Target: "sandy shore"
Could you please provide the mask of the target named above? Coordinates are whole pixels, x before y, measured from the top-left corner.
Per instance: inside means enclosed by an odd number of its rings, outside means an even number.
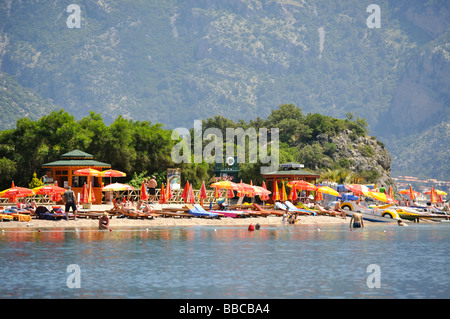
[[[270,216],[268,217],[229,218],[225,217],[218,219],[211,219],[194,217],[190,218],[168,217],[159,217],[152,219],[134,219],[113,217],[110,221],[110,228],[137,227],[154,227],[177,226],[212,225],[221,226],[234,225],[238,226],[240,225],[247,226],[251,223],[255,226],[258,222],[261,226],[268,225],[282,225],[282,217],[276,216]],[[80,218],[76,220],[47,220],[33,219],[29,222],[22,222],[14,221],[0,222],[0,229],[23,228],[41,229],[46,228],[98,228],[98,219]],[[348,217],[346,220],[337,217],[323,216],[299,216],[297,224],[337,224],[348,223],[350,219]],[[110,205],[92,205],[91,211],[104,211],[113,207]],[[180,208],[184,205],[166,205],[163,207],[175,207]],[[155,207],[156,211],[161,208],[158,203]]]

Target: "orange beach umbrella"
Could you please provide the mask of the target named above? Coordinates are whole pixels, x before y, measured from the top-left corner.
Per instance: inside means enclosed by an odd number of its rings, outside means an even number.
[[[162,183],[160,191],[159,202],[161,204],[167,203],[165,202],[167,201],[166,194],[164,184],[165,183]]]
[[[145,183],[143,182],[141,186],[141,192],[140,197],[142,201],[148,200],[149,199],[149,195],[148,195]]]

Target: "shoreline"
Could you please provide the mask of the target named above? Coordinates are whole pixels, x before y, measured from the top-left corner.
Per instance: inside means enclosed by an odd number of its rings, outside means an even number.
[[[195,226],[199,225],[208,226],[243,226],[247,227],[251,224],[256,225],[258,222],[262,227],[275,225],[280,226],[284,225],[281,216],[270,216],[266,217],[255,217],[237,218],[223,217],[220,219],[213,219],[194,217],[189,218],[169,217],[158,217],[151,219],[133,219],[112,217],[110,220],[110,229],[117,229],[129,227],[163,227],[186,226]],[[7,229],[14,229],[75,228],[87,228],[98,229],[98,219],[83,218],[79,217],[75,220],[69,219],[69,222],[64,219],[58,220],[53,220],[33,219],[30,221],[10,221],[0,222],[0,230]],[[339,217],[323,216],[299,216],[296,225],[327,224],[338,224],[349,223],[350,218],[344,219]],[[93,205],[90,211],[104,211],[112,208],[112,205]],[[185,205],[170,205],[171,208],[181,208]],[[156,210],[162,209],[158,203],[154,205]],[[170,207],[165,204],[164,208]]]

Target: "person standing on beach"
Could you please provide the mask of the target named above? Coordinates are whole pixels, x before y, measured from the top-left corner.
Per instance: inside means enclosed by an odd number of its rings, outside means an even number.
[[[154,198],[156,194],[156,189],[157,185],[156,178],[157,177],[153,176],[152,177],[148,182],[147,186],[148,186],[150,201],[152,203],[154,202]]]
[[[363,218],[360,212],[361,211],[354,212],[350,220],[350,228],[364,228]]]
[[[67,222],[69,220],[68,215],[71,207],[73,211],[75,216],[74,220],[76,220],[77,207],[76,206],[77,203],[75,195],[73,191],[69,185],[68,188],[65,193],[64,191],[63,198],[63,200],[65,204],[65,213]]]

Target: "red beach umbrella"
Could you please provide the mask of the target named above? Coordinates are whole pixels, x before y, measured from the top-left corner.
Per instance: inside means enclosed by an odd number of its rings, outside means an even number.
[[[149,196],[146,189],[145,183],[143,182],[141,186],[141,194],[140,196],[142,201],[148,200],[149,198]]]
[[[91,184],[89,184],[88,189],[88,202],[90,203],[95,202],[95,194],[93,190],[93,188]]]
[[[182,198],[183,198],[186,203],[187,201],[187,199],[190,186],[189,188],[189,182],[187,181],[184,189],[183,190],[181,197]]]
[[[310,183],[303,180],[295,180],[287,183],[288,188],[289,187],[293,187],[296,189],[301,190],[314,191],[316,190],[316,186]]]
[[[268,194],[270,193],[264,193],[264,191],[262,195],[260,195],[260,199],[263,201],[266,201],[270,199],[270,198]],[[267,188],[264,180],[263,183],[261,187],[265,190],[267,190]],[[267,192],[269,192],[268,190]]]
[[[203,206],[203,200],[207,198],[207,193],[205,183],[203,180],[200,190],[200,205]]]
[[[229,198],[233,198],[234,197],[234,193],[232,189],[228,189],[227,194],[227,196],[225,197]]]
[[[345,186],[348,189],[356,195],[363,195],[367,196],[370,191],[370,190],[367,186],[359,184],[349,184]]]
[[[194,204],[195,202],[195,198],[193,189],[192,185],[190,185],[187,197],[187,202],[190,204]]]
[[[84,183],[80,197],[81,204],[82,203],[87,203],[89,202],[89,198],[87,185],[88,184]]]

